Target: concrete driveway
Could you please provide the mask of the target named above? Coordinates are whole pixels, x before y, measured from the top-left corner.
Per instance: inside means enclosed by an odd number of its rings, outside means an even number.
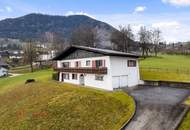
[[[129,123],[125,129],[126,130],[172,130],[178,120],[180,116],[183,112],[184,111],[184,107],[180,105],[181,101],[183,101],[190,93],[190,91],[186,89],[173,88],[165,87],[144,87],[144,88],[133,90],[128,93],[133,96],[135,99],[137,103],[137,108],[136,113],[134,117],[130,123]]]

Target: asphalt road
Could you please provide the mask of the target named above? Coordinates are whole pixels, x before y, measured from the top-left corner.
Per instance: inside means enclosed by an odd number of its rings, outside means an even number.
[[[171,130],[182,113],[184,109],[185,108],[180,105],[179,105],[190,93],[190,91],[185,89],[174,88],[164,87],[145,87],[143,88],[134,90],[129,93],[135,98],[135,99],[137,103],[137,108],[136,113],[134,117],[130,123],[129,123],[125,129],[126,130]]]

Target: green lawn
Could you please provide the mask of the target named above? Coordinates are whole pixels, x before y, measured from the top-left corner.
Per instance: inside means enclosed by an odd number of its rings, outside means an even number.
[[[24,130],[28,129],[33,130],[56,130],[60,129],[73,130],[117,130],[131,117],[134,112],[135,108],[134,100],[129,96],[122,92],[110,92],[81,87],[76,85],[66,84],[59,83],[51,80],[52,70],[44,70],[39,72],[23,74],[25,75],[12,78],[5,78],[0,80],[0,123],[1,129],[9,130]],[[24,84],[25,80],[29,78],[33,78],[37,80],[37,82],[29,84]]]
[[[190,111],[189,111],[183,121],[180,127],[179,126],[179,130],[190,130]],[[186,101],[184,103],[190,107],[190,97],[188,97]]]
[[[21,73],[27,73],[31,72],[31,70],[30,65],[22,65],[24,66],[12,67],[10,68],[9,72],[12,73],[16,73],[21,74],[19,73],[23,74]],[[34,66],[34,71],[36,71],[40,69],[36,69],[38,68]]]
[[[190,96],[186,99],[188,100],[185,100],[184,104],[190,106]]]
[[[157,57],[152,57],[140,60],[140,65],[141,79],[146,80],[156,80],[171,81],[186,82],[190,82],[190,56],[176,55],[160,55]]]

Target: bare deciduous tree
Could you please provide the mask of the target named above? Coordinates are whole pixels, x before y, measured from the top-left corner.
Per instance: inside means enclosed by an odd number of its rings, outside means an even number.
[[[154,29],[152,32],[152,42],[154,45],[154,50],[155,56],[157,56],[159,47],[159,43],[161,42],[161,31],[158,29]]]
[[[151,31],[147,30],[146,27],[141,27],[138,33],[139,37],[140,46],[142,51],[142,55],[143,57],[148,56],[148,54],[150,50],[151,40],[152,40],[151,37],[152,33],[151,35]]]
[[[31,42],[33,41],[29,41],[29,42],[25,44],[23,48],[24,50],[24,60],[25,62],[30,64],[31,70],[32,73],[34,70],[33,66],[33,62],[35,61],[37,57],[37,53],[36,46],[35,47],[34,43]]]
[[[66,45],[66,41],[63,35],[62,37],[60,34],[54,34],[53,38],[52,49],[56,50],[58,54],[59,53],[61,52],[65,49]]]
[[[130,46],[132,45],[134,37],[132,30],[130,25],[126,26],[128,27],[119,26],[119,31],[117,30],[114,31],[111,36],[111,42],[117,45],[117,49],[124,52],[129,52]]]
[[[97,35],[97,30],[93,28],[86,26],[82,25],[84,26],[81,26],[75,30],[72,34],[70,41],[71,45],[80,45],[92,47],[97,47],[97,43],[99,42],[98,33]]]
[[[58,33],[46,32],[43,36],[43,42],[45,42],[49,44],[48,49],[50,50],[48,51],[54,50],[58,53],[59,53],[65,49],[66,45],[66,39],[65,41],[64,36]]]

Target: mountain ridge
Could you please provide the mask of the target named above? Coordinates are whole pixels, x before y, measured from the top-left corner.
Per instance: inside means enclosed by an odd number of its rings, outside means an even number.
[[[32,13],[20,17],[14,18],[8,18],[0,21],[0,38],[8,38],[24,40],[29,39],[33,39],[38,40],[47,32],[57,33],[67,38],[68,40],[72,33],[72,32],[80,26],[83,25],[98,29],[98,32],[103,32],[100,36],[103,34],[106,36],[102,38],[101,39],[105,40],[109,38],[111,32],[115,30],[115,28],[108,24],[85,15],[72,15],[68,16],[52,15],[42,14]]]

